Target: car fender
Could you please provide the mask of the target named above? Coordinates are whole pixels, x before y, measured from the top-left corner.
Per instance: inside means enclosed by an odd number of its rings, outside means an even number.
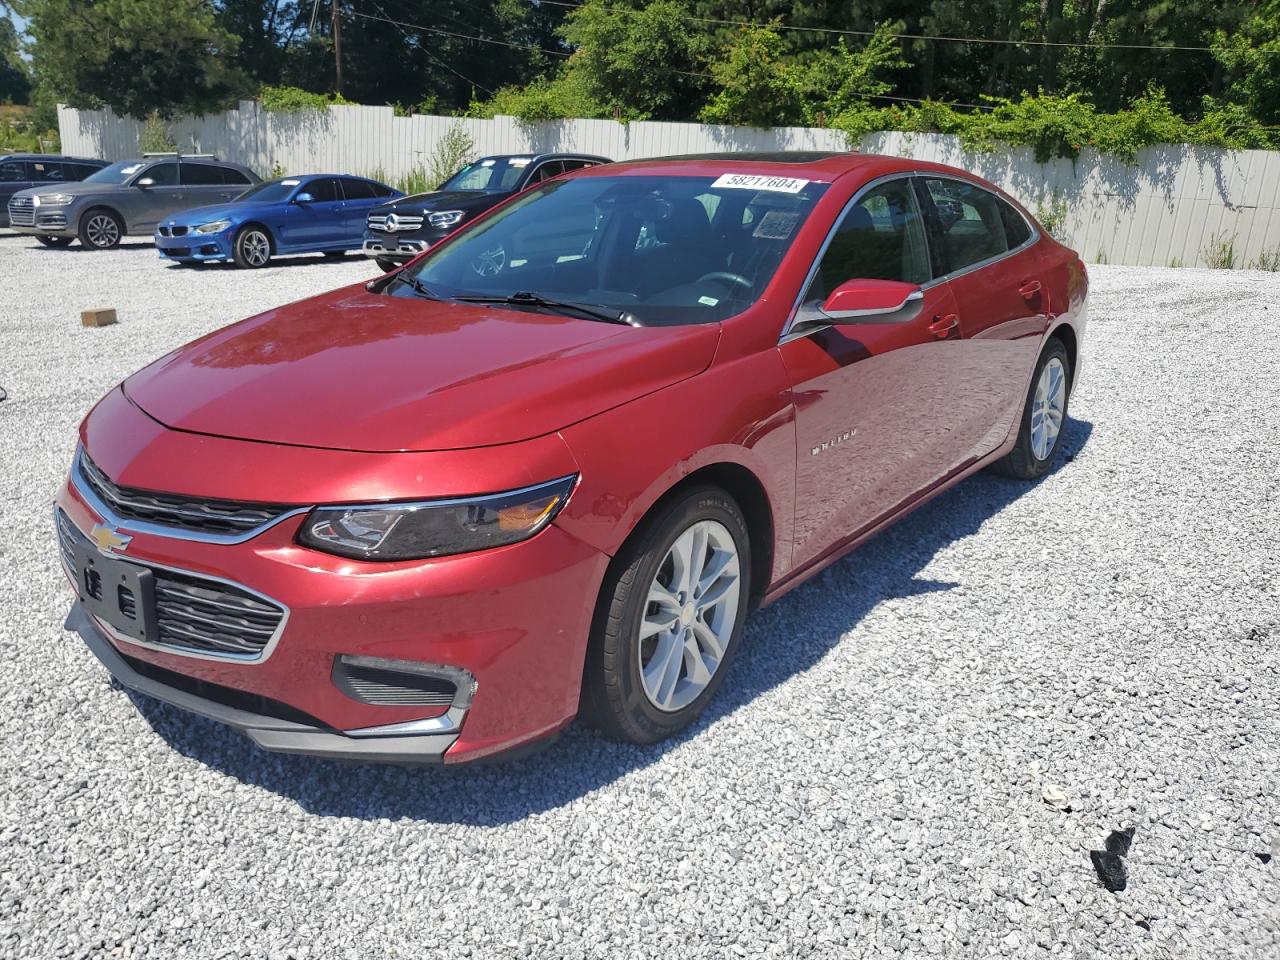
[[[690,475],[705,468],[728,464],[748,471],[765,493],[773,533],[771,583],[789,571],[796,446],[791,392],[778,351],[766,351],[729,363],[714,364],[704,373],[565,428],[560,432],[581,467],[581,478],[572,498],[555,523],[605,554],[614,556],[659,500]],[[742,383],[752,383],[753,390],[743,390]]]

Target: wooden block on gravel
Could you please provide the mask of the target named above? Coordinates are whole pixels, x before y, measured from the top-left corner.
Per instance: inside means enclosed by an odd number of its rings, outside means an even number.
[[[102,308],[82,311],[81,316],[82,325],[86,327],[101,327],[117,323],[117,315],[114,308]]]

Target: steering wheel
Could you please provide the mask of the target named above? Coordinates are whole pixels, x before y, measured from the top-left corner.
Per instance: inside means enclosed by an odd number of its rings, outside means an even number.
[[[500,273],[506,265],[506,250],[499,244],[494,247],[484,251],[473,259],[470,264],[473,271],[482,277],[493,277]]]
[[[745,277],[739,274],[725,271],[716,271],[705,274],[698,279],[698,283],[711,280],[720,280],[749,289],[753,287],[752,281]]]

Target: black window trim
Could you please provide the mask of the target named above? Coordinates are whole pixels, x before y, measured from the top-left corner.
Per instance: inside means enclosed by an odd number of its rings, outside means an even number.
[[[805,294],[810,287],[825,255],[848,211],[870,191],[888,182],[900,179],[922,180],[928,178],[957,180],[992,195],[1001,202],[1009,205],[1027,224],[1031,234],[1021,245],[955,271],[935,276],[928,282],[920,285],[922,291],[1024,251],[1040,239],[1040,233],[1034,222],[1029,220],[1016,205],[1010,204],[1002,197],[978,183],[956,174],[922,170],[912,170],[892,173],[870,180],[855,191],[834,219],[795,297],[778,341],[779,345],[827,329],[831,324],[806,324],[800,330],[795,329],[798,315]],[[925,225],[924,233],[931,269],[935,263],[931,228],[929,224],[931,207],[925,210],[921,204]],[[919,205],[919,193],[913,181],[912,187],[916,192]]]

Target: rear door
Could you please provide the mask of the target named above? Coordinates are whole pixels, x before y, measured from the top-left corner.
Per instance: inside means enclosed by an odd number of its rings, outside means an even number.
[[[991,191],[959,178],[921,175],[916,183],[929,224],[936,271],[944,275],[955,299],[959,335],[965,345],[957,356],[968,384],[962,427],[972,456],[980,457],[999,447],[1016,424],[1024,403],[1028,381],[1051,310],[1033,229],[1015,208]]]
[[[236,194],[235,188],[226,184],[223,168],[217,165],[198,161],[187,160],[179,162],[180,172],[180,184],[184,208],[189,208],[222,203],[233,199]]]
[[[813,561],[894,512],[954,471],[965,454],[955,444],[958,393],[965,387],[954,363],[958,341],[946,331],[956,308],[948,285],[933,282],[922,211],[909,176],[895,176],[874,183],[855,193],[818,260],[791,327],[779,348],[792,385],[797,433],[797,476],[793,566]],[[891,279],[922,286],[923,308],[904,322],[828,325],[818,308],[834,288],[849,279]],[[765,219],[753,230],[767,229]]]
[[[368,214],[372,207],[384,202],[385,198],[379,195],[374,184],[369,181],[353,178],[345,178],[341,181],[344,197],[341,219],[336,224],[331,238],[335,245],[335,249],[354,248],[359,246],[362,240]]]

